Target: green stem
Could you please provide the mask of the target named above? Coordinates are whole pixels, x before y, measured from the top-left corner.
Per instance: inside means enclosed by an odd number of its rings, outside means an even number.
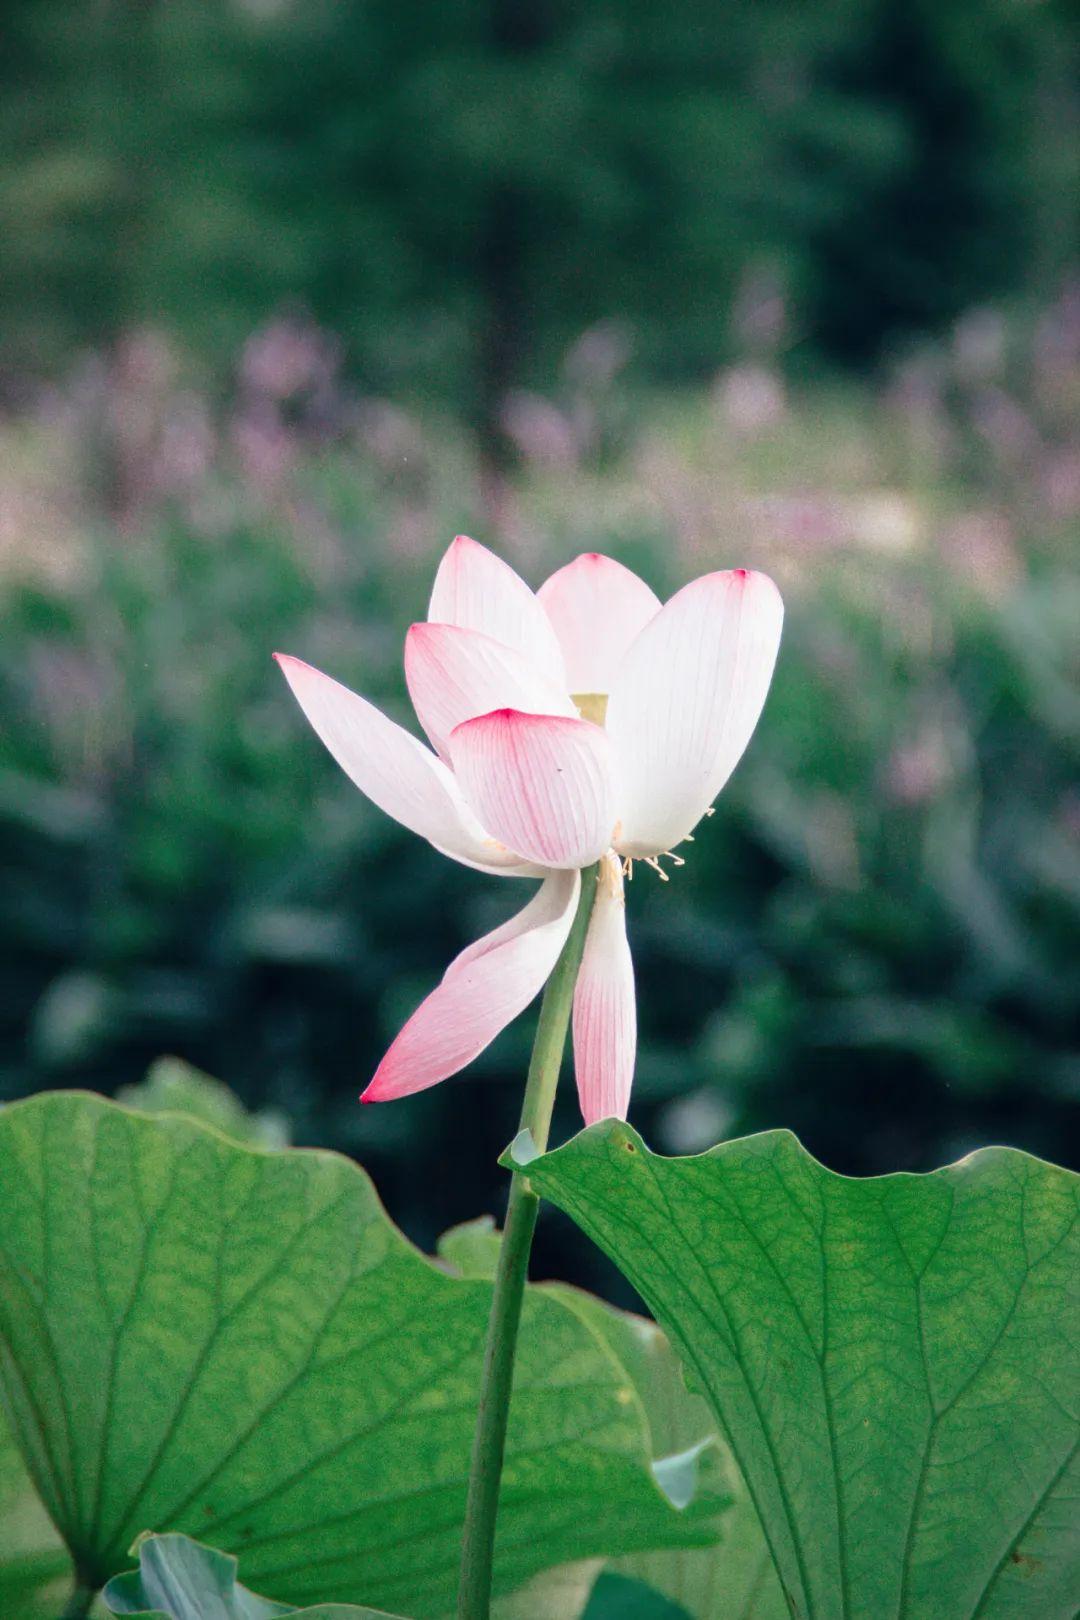
[[[523,1173],[513,1172],[504,1232],[499,1254],[485,1348],[479,1406],[473,1448],[464,1529],[457,1620],[489,1620],[496,1524],[517,1338],[530,1252],[540,1200]],[[581,898],[568,938],[544,992],[522,1106],[520,1130],[529,1130],[539,1152],[545,1150],[568,1027],[575,985],[596,890],[596,867],[582,873]]]
[[[94,1603],[97,1588],[84,1582],[76,1576],[76,1583],[71,1595],[59,1620],[86,1620]]]

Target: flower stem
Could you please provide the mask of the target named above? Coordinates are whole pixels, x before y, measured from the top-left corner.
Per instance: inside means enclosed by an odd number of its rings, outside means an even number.
[[[517,1338],[530,1252],[540,1201],[523,1172],[513,1172],[507,1213],[497,1266],[484,1355],[480,1397],[471,1464],[464,1529],[457,1620],[489,1620],[496,1524]],[[571,1010],[574,989],[595,894],[597,867],[583,871],[579,904],[568,938],[544,992],[530,1063],[519,1128],[529,1130],[539,1151],[546,1147]]]

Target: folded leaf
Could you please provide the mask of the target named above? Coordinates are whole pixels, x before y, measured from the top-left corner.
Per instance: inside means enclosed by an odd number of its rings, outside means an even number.
[[[813,1620],[1074,1620],[1080,1589],[1080,1432],[1075,1401],[1080,1384],[1080,1178],[1013,1150],[989,1149],[930,1175],[851,1180],[824,1170],[785,1132],[768,1133],[689,1159],[658,1158],[625,1125],[607,1122],[529,1164],[529,1179],[609,1252],[654,1312],[723,1427],[757,1508],[793,1615]]]
[[[301,1610],[261,1598],[237,1583],[237,1560],[179,1534],[145,1535],[138,1543],[139,1569],[111,1579],[102,1595],[107,1610],[116,1616],[135,1616],[139,1620],[276,1620],[283,1615],[294,1615],[304,1620],[401,1620],[375,1610],[347,1605],[322,1605]]]
[[[90,1096],[53,1093],[0,1109],[0,1392],[34,1481],[87,1583],[99,1584],[126,1567],[128,1547],[144,1528],[186,1532],[240,1556],[241,1579],[287,1603],[356,1602],[434,1620],[453,1610],[482,1347],[491,1294],[489,1283],[454,1279],[418,1253],[389,1222],[362,1170],[333,1153],[252,1150],[183,1117],[137,1115]],[[532,1292],[526,1304],[497,1546],[496,1588],[509,1592],[546,1567],[646,1546],[693,1544],[709,1539],[715,1503],[675,1512],[652,1480],[644,1416],[621,1368],[559,1301]]]

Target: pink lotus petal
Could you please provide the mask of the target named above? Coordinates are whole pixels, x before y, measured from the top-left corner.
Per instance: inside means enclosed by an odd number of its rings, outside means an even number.
[[[451,857],[482,870],[508,875],[535,876],[534,869],[490,840],[469,809],[450,770],[418,740],[357,694],[300,660],[287,655],[274,655],[308,720],[331,754],[357,787],[383,811]]]
[[[604,859],[575,990],[573,1009],[573,1036],[576,1080],[583,1119],[587,1126],[605,1118],[626,1118],[636,1056],[636,1005],[633,966],[626,933],[626,917],[621,868],[618,858],[610,854]]]
[[[534,716],[507,708],[466,722],[454,730],[450,743],[453,768],[467,800],[492,835],[521,857],[554,868],[578,868],[593,863],[611,844],[615,815],[608,739],[602,729],[584,720],[553,716]]]
[[[405,640],[405,675],[416,712],[435,748],[445,760],[449,757],[449,734],[462,722],[504,706],[525,712],[576,717],[577,712],[566,691],[540,673],[527,659],[514,649],[482,633],[452,625],[427,622],[412,625]]]
[[[581,884],[578,872],[551,873],[525,908],[508,922],[465,949],[449,967],[440,985],[429,995],[405,1025],[386,1054],[361,1100],[365,1102],[387,1101],[423,1090],[454,1074],[471,1062],[535,997],[549,977],[566,940],[576,909]]]
[[[576,694],[609,693],[617,667],[636,636],[661,609],[660,600],[645,582],[617,561],[601,554],[587,552],[550,576],[536,594],[558,634],[566,665],[569,692]]]
[[[538,672],[565,692],[569,692],[561,650],[552,626],[533,592],[506,562],[467,536],[458,536],[447,550],[438,569],[429,606],[428,619],[432,622],[454,625],[484,633],[514,649],[533,664]]]
[[[608,703],[606,728],[611,741],[621,827],[616,847],[625,855],[648,856],[670,849],[689,833],[727,781],[750,739],[765,701],[779,645],[784,608],[776,585],[764,574],[739,570],[704,575],[679,591],[636,638],[619,669]]]

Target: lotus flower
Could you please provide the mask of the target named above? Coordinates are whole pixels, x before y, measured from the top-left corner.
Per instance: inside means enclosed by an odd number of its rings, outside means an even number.
[[[350,778],[375,804],[453,859],[492,875],[543,879],[538,890],[519,914],[463,951],[396,1037],[362,1097],[369,1102],[398,1098],[427,1088],[463,1069],[528,1005],[548,979],[567,938],[579,899],[582,870],[599,862],[598,884],[574,996],[573,1036],[578,1093],[585,1122],[626,1115],[636,1052],[635,989],[626,931],[623,879],[638,859],[660,871],[706,813],[740,758],[759,718],[774,667],[783,615],[780,593],[766,576],[744,570],[706,574],[663,604],[640,578],[610,557],[587,553],[553,574],[536,594],[499,557],[462,535],[451,544],[437,572],[427,622],[412,625],[405,642],[406,683],[430,749],[362,698],[296,658],[276,655],[294,694],[318,735]]]

